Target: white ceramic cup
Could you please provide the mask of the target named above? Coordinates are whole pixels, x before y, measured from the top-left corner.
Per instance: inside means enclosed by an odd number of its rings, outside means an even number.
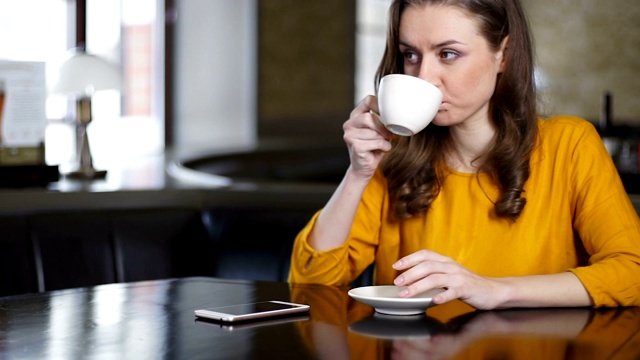
[[[380,112],[380,120],[390,132],[403,136],[412,136],[423,130],[433,119],[437,113],[443,97],[442,92],[434,85],[417,77],[401,74],[391,74],[385,76],[381,79],[378,91],[378,104]]]

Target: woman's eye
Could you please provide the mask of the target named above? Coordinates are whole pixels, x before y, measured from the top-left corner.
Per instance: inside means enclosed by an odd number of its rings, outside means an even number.
[[[456,59],[459,55],[457,52],[449,50],[443,50],[440,55],[443,60],[452,60]]]
[[[409,62],[410,63],[414,63],[418,61],[418,55],[414,52],[409,51],[405,51],[403,54],[405,61]]]

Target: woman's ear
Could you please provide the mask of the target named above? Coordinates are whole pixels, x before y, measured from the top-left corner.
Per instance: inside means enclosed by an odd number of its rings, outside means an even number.
[[[502,73],[503,72],[506,65],[506,49],[508,48],[509,36],[506,36],[503,40],[498,51],[496,55],[496,60],[497,60],[499,64],[499,68],[498,73]]]

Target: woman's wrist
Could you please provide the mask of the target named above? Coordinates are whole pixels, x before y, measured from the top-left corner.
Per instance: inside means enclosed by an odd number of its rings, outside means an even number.
[[[363,189],[367,186],[373,176],[374,173],[368,174],[364,174],[354,169],[353,165],[350,165],[347,169],[344,176],[343,180],[343,184],[355,187],[359,187]]]
[[[518,290],[516,278],[494,278],[499,285],[494,293],[496,296],[496,304],[495,308],[507,308],[516,307],[519,305],[513,305],[520,301],[518,293]]]

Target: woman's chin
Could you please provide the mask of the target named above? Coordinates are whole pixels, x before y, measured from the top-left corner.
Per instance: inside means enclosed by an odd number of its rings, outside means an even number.
[[[440,110],[432,121],[431,123],[434,125],[439,126],[447,126],[452,125],[452,122],[446,111]]]

